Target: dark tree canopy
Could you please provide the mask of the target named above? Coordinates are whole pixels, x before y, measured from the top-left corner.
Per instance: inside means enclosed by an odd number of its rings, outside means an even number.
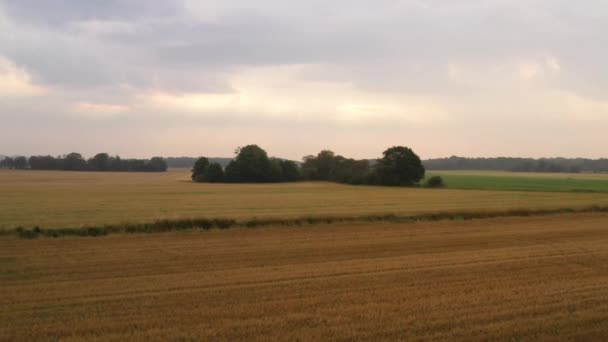
[[[280,160],[281,167],[282,173],[282,181],[287,182],[294,182],[299,180],[300,178],[300,171],[297,163],[293,161],[289,160]]]
[[[93,158],[89,159],[88,163],[90,167],[94,170],[101,171],[106,171],[110,169],[110,156],[106,153],[97,153]]]
[[[200,157],[195,163],[192,172],[192,180],[198,182],[213,182],[211,183],[224,182],[225,178],[223,167],[217,162],[210,163],[208,158],[204,157]]]
[[[197,181],[203,181],[203,176],[210,163],[209,162],[208,158],[204,157],[200,157],[200,158],[196,160],[192,169],[192,174],[191,176],[192,180]]]
[[[105,153],[100,153],[85,161],[81,154],[77,153],[71,153],[62,157],[42,156],[32,156],[27,160],[25,160],[25,168],[28,167],[33,170],[53,170],[76,171],[112,171],[135,172],[162,172],[166,171],[168,167],[166,161],[160,157],[154,157],[149,160],[137,159],[122,159],[118,156],[113,157]]]
[[[86,163],[81,154],[74,152],[71,153],[67,155],[66,155],[63,162],[63,166],[64,170],[75,171],[84,170],[88,169]]]
[[[19,157],[15,157],[13,161],[13,166],[15,169],[22,170],[27,168],[28,166],[27,160],[26,157],[22,156],[17,156]]]
[[[223,169],[220,163],[209,163],[208,159],[204,157],[199,158],[195,164],[192,175],[193,180],[199,182],[216,182],[249,183],[286,182],[292,182],[300,179],[300,173],[298,164],[292,161],[275,158],[269,158],[265,150],[256,145],[249,145],[237,149],[235,158]]]
[[[222,166],[218,163],[213,162],[209,164],[205,173],[203,177],[204,181],[212,183],[217,183],[224,182],[225,178],[224,172]]]
[[[402,146],[395,146],[388,149],[383,152],[383,157],[379,159],[375,167],[375,180],[378,184],[395,186],[404,185],[414,185],[424,178],[425,170],[420,159],[410,148]]]
[[[14,167],[14,159],[10,157],[5,157],[4,159],[0,160],[0,168],[4,168],[13,169]]]
[[[445,184],[441,176],[431,176],[425,183],[425,187],[432,188],[440,188],[445,186]]]
[[[156,172],[163,172],[167,170],[167,164],[163,158],[159,157],[152,157],[147,164],[146,162],[144,167],[147,171]]]
[[[237,149],[235,159],[229,163],[226,169],[226,179],[228,182],[243,183],[249,183],[272,182],[272,166],[266,152],[257,145],[248,145]]]

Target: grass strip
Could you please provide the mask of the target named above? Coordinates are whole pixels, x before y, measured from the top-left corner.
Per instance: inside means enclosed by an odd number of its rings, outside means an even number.
[[[239,220],[224,218],[198,218],[164,219],[146,223],[134,223],[110,224],[99,226],[88,226],[69,228],[44,228],[37,226],[31,228],[17,227],[0,231],[0,235],[13,235],[29,239],[41,237],[51,237],[55,238],[66,236],[94,237],[112,234],[135,234],[195,230],[225,229],[239,227],[252,228],[270,226],[297,226],[321,224],[379,222],[393,222],[397,223],[416,222],[445,221],[449,220],[456,221],[505,217],[516,217],[539,216],[576,213],[608,213],[608,206],[591,206],[579,208],[538,209],[515,209],[500,211],[463,211],[428,213],[413,215],[403,215],[389,214],[354,216],[313,216],[283,219],[275,218],[255,218],[244,220]]]

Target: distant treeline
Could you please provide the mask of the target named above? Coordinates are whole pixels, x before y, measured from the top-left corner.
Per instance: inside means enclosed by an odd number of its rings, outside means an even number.
[[[192,170],[192,179],[197,182],[255,183],[274,182],[289,182],[305,180],[330,181],[351,184],[366,184],[398,186],[403,185],[415,185],[424,178],[425,170],[419,157],[409,148],[402,146],[395,146],[384,151],[382,158],[377,159],[373,164],[368,160],[356,160],[337,155],[327,149],[315,155],[305,156],[301,165],[293,161],[274,158],[269,158],[265,150],[256,145],[249,145],[236,150],[236,157],[224,167],[216,162],[211,162],[209,158],[202,157],[197,160]],[[441,180],[435,179],[430,185],[437,186],[443,186]]]
[[[608,172],[608,159],[599,159],[595,160],[591,159],[577,158],[572,159],[564,158],[543,158],[539,159],[499,157],[495,158],[469,158],[452,156],[448,158],[431,159],[423,161],[424,166],[430,170],[486,170],[503,171],[526,172],[565,172],[569,173],[590,172]]]
[[[166,157],[165,160],[169,168],[192,168],[198,159],[194,157]],[[222,167],[226,167],[230,162],[233,158],[212,158],[208,158],[210,163],[219,163]]]
[[[118,156],[111,156],[106,153],[101,153],[97,154],[92,158],[85,160],[80,153],[71,153],[66,155],[57,157],[49,156],[31,156],[29,159],[23,156],[13,157],[15,158],[7,157],[0,161],[0,168],[19,169],[46,170],[81,171],[115,171],[138,172],[163,172],[167,170],[167,164],[163,158],[159,157],[154,157],[149,160],[139,159],[122,159]]]

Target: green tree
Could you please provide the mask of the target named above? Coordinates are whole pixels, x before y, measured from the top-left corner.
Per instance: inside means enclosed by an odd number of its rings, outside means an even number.
[[[81,154],[73,152],[65,156],[64,160],[63,161],[63,166],[64,170],[75,171],[79,171],[86,170],[87,166],[87,165]]]
[[[301,175],[303,179],[308,180],[319,180],[318,174],[317,167],[317,157],[312,155],[308,155],[303,157],[301,168]]]
[[[0,162],[0,167],[3,168],[13,169],[14,167],[14,159],[10,157],[6,157],[1,161]]]
[[[22,156],[18,156],[14,158],[13,163],[13,167],[16,169],[22,170],[27,168],[28,166],[28,162],[26,157]]]
[[[210,163],[206,169],[206,170],[203,176],[203,180],[207,182],[214,183],[224,182],[224,172],[222,166],[218,163]]]
[[[270,158],[270,172],[268,181],[271,182],[282,182],[283,180],[283,172],[281,160],[277,158]]]
[[[90,158],[88,162],[91,169],[97,171],[108,171],[110,168],[110,158],[108,154],[106,153],[97,153],[91,160]]]
[[[209,166],[209,162],[208,158],[204,157],[200,157],[195,163],[192,169],[192,173],[191,178],[194,181],[203,181],[204,175],[206,170]]]
[[[293,161],[289,160],[281,160],[280,162],[281,164],[283,181],[288,182],[294,182],[299,180],[300,178],[300,171],[297,163]]]
[[[237,149],[235,159],[230,162],[226,169],[226,180],[229,182],[243,182],[247,183],[268,182],[272,181],[271,167],[271,163],[265,150],[256,145],[249,145]]]
[[[394,186],[405,185],[411,186],[417,183],[424,178],[425,170],[419,157],[410,148],[402,146],[395,146],[388,149],[383,152],[383,157],[379,159],[375,167],[375,180],[378,184],[385,185],[390,185]]]
[[[167,164],[165,160],[161,157],[153,157],[147,163],[145,167],[146,172],[147,171],[158,172],[163,172],[167,170]]]
[[[333,151],[327,150],[323,150],[317,155],[316,162],[317,176],[319,180],[329,180],[329,176],[333,167],[335,155]]]

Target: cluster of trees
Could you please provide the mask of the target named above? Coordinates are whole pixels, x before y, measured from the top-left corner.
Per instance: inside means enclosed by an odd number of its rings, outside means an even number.
[[[216,182],[239,183],[258,183],[281,182],[291,182],[299,180],[300,174],[297,163],[292,161],[275,158],[269,158],[267,154],[263,149],[256,145],[248,145],[235,151],[236,157],[227,164],[225,168],[218,162],[214,162],[203,156],[197,160],[192,170],[192,180],[199,182]]]
[[[192,179],[197,182],[222,182],[237,183],[252,182],[256,183],[269,182],[292,182],[300,180],[307,180],[330,181],[351,184],[369,184],[398,186],[403,185],[410,186],[418,183],[424,178],[425,170],[420,159],[410,148],[399,146],[392,147],[384,151],[382,158],[373,161],[351,159],[336,155],[332,151],[324,150],[315,156],[311,155],[304,157],[301,166],[292,161],[275,158],[269,158],[265,150],[256,145],[249,145],[236,150],[236,158],[229,162],[225,168],[217,162],[210,162],[208,158],[202,157],[197,160],[192,170]]]
[[[579,158],[570,159],[566,158],[543,158],[539,159],[525,158],[510,158],[506,157],[490,158],[469,158],[453,156],[452,157],[427,160],[423,162],[427,169],[440,170],[487,170],[504,171],[527,172],[567,172],[571,173],[586,172],[608,172],[608,159],[599,159],[595,160],[591,159]]]
[[[13,158],[9,157],[3,157],[5,158],[0,161],[0,168],[17,169],[27,169],[28,167],[28,160],[23,156],[18,156]]]
[[[417,184],[424,178],[425,170],[419,157],[410,148],[402,146],[394,146],[384,151],[382,158],[375,160],[357,160],[343,157],[327,150],[322,151],[315,156],[311,155],[304,157],[301,169],[303,179],[310,180],[321,180],[352,184],[364,184],[398,186],[404,185],[409,186]]]
[[[28,160],[24,157],[6,158],[0,162],[0,167],[15,169],[50,170],[81,171],[123,171],[146,172],[163,172],[167,170],[167,164],[163,158],[159,157],[155,157],[149,160],[133,159],[122,159],[118,156],[111,156],[106,153],[101,153],[97,154],[92,158],[85,160],[80,153],[71,153],[64,156],[57,157],[49,156],[31,156]]]

